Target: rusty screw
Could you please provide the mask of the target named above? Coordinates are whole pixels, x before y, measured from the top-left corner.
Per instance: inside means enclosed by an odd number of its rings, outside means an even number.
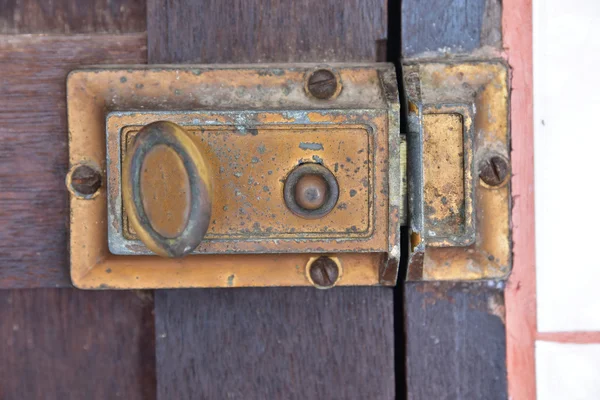
[[[493,156],[489,158],[482,160],[479,165],[479,175],[481,179],[485,183],[490,186],[498,186],[504,182],[508,174],[509,170],[508,164],[507,160],[500,156]]]
[[[295,199],[297,204],[301,207],[308,210],[314,210],[322,207],[327,199],[328,186],[325,180],[321,176],[308,174],[301,177],[296,184],[295,189]]]
[[[337,263],[329,257],[322,256],[316,259],[310,264],[309,269],[310,278],[315,285],[320,288],[330,288],[337,282],[340,272]]]
[[[71,173],[71,187],[75,194],[82,197],[89,197],[96,193],[102,184],[102,178],[100,172],[87,165],[80,165]]]
[[[313,72],[308,79],[308,83],[307,87],[311,95],[318,99],[324,100],[330,98],[336,94],[338,83],[336,77],[332,71],[325,69],[320,69]]]

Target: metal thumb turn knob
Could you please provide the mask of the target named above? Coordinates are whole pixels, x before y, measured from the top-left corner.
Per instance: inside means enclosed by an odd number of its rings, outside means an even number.
[[[213,192],[209,166],[194,136],[177,124],[165,121],[160,121],[144,126],[135,137],[133,144],[127,152],[123,167],[122,185],[124,207],[133,228],[142,242],[152,251],[158,255],[166,257],[181,257],[193,251],[203,239],[210,222]]]

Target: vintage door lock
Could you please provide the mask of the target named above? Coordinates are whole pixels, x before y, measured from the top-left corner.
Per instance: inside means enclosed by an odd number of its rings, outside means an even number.
[[[510,270],[507,102],[506,68],[498,63],[426,64],[406,66],[409,135],[401,135],[398,84],[392,64],[205,66],[137,66],[88,68],[71,72],[67,82],[70,166],[66,184],[71,194],[71,274],[74,285],[83,289],[272,286],[394,285],[398,277],[402,243],[400,226],[409,223],[408,272],[409,279],[474,279],[505,276]]]

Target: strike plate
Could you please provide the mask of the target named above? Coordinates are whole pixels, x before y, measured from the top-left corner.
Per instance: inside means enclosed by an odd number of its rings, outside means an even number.
[[[71,277],[75,286],[86,289],[101,289],[268,286],[395,285],[400,255],[400,225],[405,221],[405,143],[399,132],[399,107],[396,75],[392,65],[306,65],[198,66],[131,66],[87,68],[70,73],[67,84],[70,168],[66,183],[71,193],[70,244]],[[188,138],[203,156],[197,165],[207,166],[203,178],[210,214],[204,236],[197,247],[183,250],[187,255],[177,258],[158,257],[143,243],[126,210],[138,210],[125,207],[130,191],[125,192],[125,171],[138,134],[159,120],[180,126],[173,137]],[[307,167],[329,171],[337,190],[326,213],[306,215],[290,206],[285,184],[296,169]],[[164,198],[164,214],[180,212],[174,204],[185,204],[185,189]],[[175,167],[169,164],[165,170],[142,167],[152,183]],[[143,214],[135,226],[153,226]],[[162,244],[170,251],[167,238]],[[325,258],[330,264],[318,265]],[[162,185],[173,184],[164,178]],[[177,152],[190,148],[182,145]]]
[[[502,62],[468,62],[464,63],[420,63],[406,65],[404,70],[408,107],[408,145],[410,236],[408,271],[407,280],[457,280],[502,279],[507,277],[512,265],[510,226],[511,197],[510,193],[510,163],[508,70]]]

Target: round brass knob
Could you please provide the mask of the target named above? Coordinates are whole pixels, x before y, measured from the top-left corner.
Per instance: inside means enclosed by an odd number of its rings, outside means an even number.
[[[321,208],[326,202],[328,194],[328,187],[327,183],[323,177],[319,175],[314,175],[308,174],[300,177],[298,180],[295,187],[295,199],[299,206],[307,210],[315,210]]]
[[[132,146],[127,152],[123,166],[122,187],[124,207],[133,228],[142,242],[152,251],[158,255],[168,257],[181,257],[193,251],[202,241],[210,223],[212,203],[212,187],[209,166],[193,135],[178,125],[167,121],[160,121],[144,126],[135,137]]]
[[[320,218],[326,215],[333,210],[337,202],[339,194],[339,189],[337,181],[334,175],[325,166],[314,163],[306,163],[298,166],[289,173],[284,184],[284,198],[287,208],[298,216],[303,218],[312,219]]]

